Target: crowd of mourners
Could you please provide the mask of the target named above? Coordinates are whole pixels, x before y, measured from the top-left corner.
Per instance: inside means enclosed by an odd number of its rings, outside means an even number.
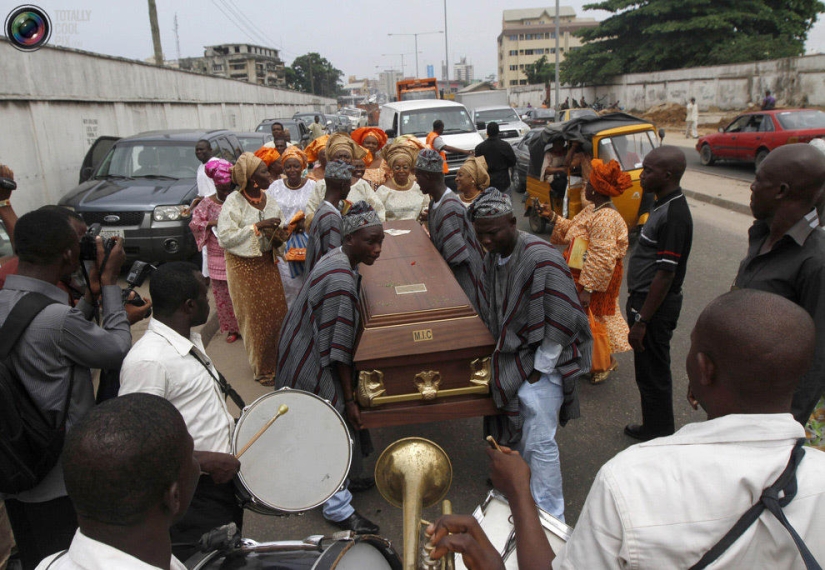
[[[375,126],[325,136],[318,130],[305,150],[291,144],[281,125],[273,125],[273,142],[232,162],[210,156],[208,142],[198,142],[198,198],[191,204],[191,227],[204,263],[167,262],[152,274],[145,305],[124,304],[118,281],[126,255],[120,237],[106,247],[99,236],[81,257],[87,224],[70,210],[48,205],[17,218],[11,205],[11,191],[0,185],[0,219],[13,237],[15,257],[0,266],[0,353],[42,416],[67,433],[61,458],[28,488],[3,492],[5,514],[0,513],[0,557],[9,555],[12,534],[22,568],[182,568],[205,532],[233,521],[241,529],[244,517],[232,483],[241,465],[230,449],[235,420],[225,401],[238,396],[211,361],[197,328],[208,320],[210,289],[225,342],[242,342],[255,382],[278,389],[288,387],[320,395],[340,412],[353,436],[355,459],[345,486],[322,505],[323,515],[333,526],[361,534],[379,534],[379,526],[354,510],[352,493],[375,483],[360,472],[360,459],[371,451],[356,400],[357,374],[352,361],[360,324],[359,266],[374,264],[381,254],[385,221],[418,220],[493,336],[491,394],[500,414],[484,418],[484,429],[502,448],[488,450],[493,483],[511,502],[519,568],[817,568],[825,558],[825,452],[804,446],[806,425],[825,389],[825,235],[814,207],[825,183],[825,156],[810,145],[792,144],[773,151],[758,168],[751,190],[754,222],[733,288],[706,307],[694,327],[686,365],[690,405],[707,413],[707,421],[675,429],[670,345],[683,306],[683,288],[693,241],[693,220],[681,183],[686,165],[682,150],[660,145],[644,157],[640,186],[656,199],[628,260],[628,227],[613,203],[632,183],[617,161],[592,159],[588,145],[549,145],[539,177],[549,184],[562,173],[571,192],[581,193],[582,210],[571,219],[553,202],[535,206],[550,225],[550,241],[519,230],[509,191],[514,152],[490,123],[486,142],[467,154],[451,190],[445,183],[447,167],[441,120],[423,143],[411,135],[393,139]],[[563,522],[565,505],[556,429],[579,416],[578,381],[604,382],[618,365],[613,355],[631,350],[641,402],[641,422],[626,425],[623,433],[639,442],[601,467],[567,546],[555,553],[546,540],[536,506]],[[467,568],[504,568],[503,560],[472,516],[450,514],[426,528],[436,560],[449,552],[462,552]],[[94,392],[93,370],[113,371],[120,378],[117,398]],[[134,344],[129,326],[148,317],[146,333]],[[581,264],[571,262],[576,247],[587,248]],[[622,282],[628,291],[623,317],[619,299]],[[0,177],[13,181],[13,171],[0,165]]]

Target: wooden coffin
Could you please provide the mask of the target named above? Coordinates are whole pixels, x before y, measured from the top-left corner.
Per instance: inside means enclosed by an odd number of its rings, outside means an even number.
[[[409,231],[403,235],[385,234],[381,255],[373,266],[360,266],[362,327],[354,359],[358,374],[357,396],[364,425],[370,427],[411,424],[495,414],[496,409],[489,392],[489,358],[495,346],[493,338],[454,277],[451,271],[419,223],[410,220],[384,223],[385,230]]]

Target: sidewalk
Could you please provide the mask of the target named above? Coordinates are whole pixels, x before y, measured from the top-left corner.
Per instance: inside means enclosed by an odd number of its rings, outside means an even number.
[[[750,185],[744,181],[724,175],[709,174],[688,168],[682,179],[682,185],[685,195],[693,199],[712,204],[744,215],[751,216],[750,204]],[[664,144],[680,147],[688,156],[697,152],[695,148],[696,139],[686,139],[683,132],[670,129],[666,133]]]

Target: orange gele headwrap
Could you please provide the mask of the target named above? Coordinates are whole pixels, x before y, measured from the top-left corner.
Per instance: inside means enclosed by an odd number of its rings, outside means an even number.
[[[619,163],[615,160],[611,160],[606,164],[600,159],[594,159],[590,161],[592,168],[589,181],[596,192],[603,195],[611,197],[618,197],[626,190],[631,187],[632,183],[631,177],[627,173],[623,172]]]
[[[263,146],[254,152],[254,155],[264,161],[268,168],[273,162],[279,159],[280,155],[274,147],[269,147]]]
[[[293,158],[298,160],[301,164],[302,169],[306,169],[308,162],[307,155],[296,146],[294,144],[293,146],[287,147],[282,155],[282,163],[285,164],[288,159]]]
[[[305,154],[308,161],[312,162],[316,162],[318,159],[318,155],[322,149],[326,147],[326,144],[329,138],[329,135],[324,135],[317,138],[310,143],[305,149]]]
[[[363,146],[363,142],[366,137],[372,136],[378,140],[378,149],[380,150],[387,142],[388,138],[386,134],[382,129],[375,127],[362,127],[355,130],[351,133],[351,137],[360,145]]]

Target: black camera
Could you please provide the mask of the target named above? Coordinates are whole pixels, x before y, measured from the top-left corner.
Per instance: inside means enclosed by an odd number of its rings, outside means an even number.
[[[96,261],[97,257],[96,237],[100,234],[101,226],[98,222],[91,225],[81,239],[80,244],[80,260]],[[110,238],[103,238],[103,246],[106,253],[110,252],[116,243],[114,239]]]
[[[131,267],[127,276],[126,281],[129,287],[122,291],[122,300],[125,305],[127,303],[139,307],[145,305],[146,303],[135,290],[136,287],[140,287],[148,276],[157,269],[156,267],[148,263],[140,261],[135,261]],[[151,309],[146,316],[147,318],[151,313]],[[134,293],[133,299],[128,298]]]

